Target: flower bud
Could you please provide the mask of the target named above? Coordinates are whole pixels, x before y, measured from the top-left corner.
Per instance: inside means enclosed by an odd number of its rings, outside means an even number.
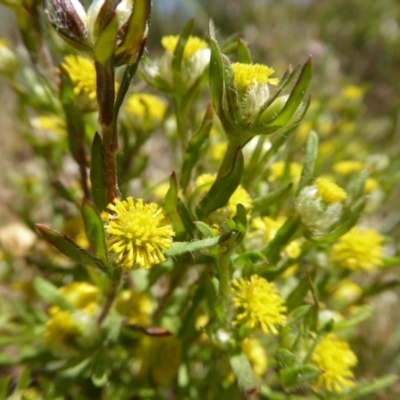
[[[116,66],[134,62],[140,54],[147,36],[150,11],[150,0],[122,0],[116,1],[94,0],[86,11],[78,0],[44,0],[45,12],[50,23],[60,36],[67,42],[76,49],[85,53],[95,58],[95,49],[101,37],[101,47],[108,45],[113,36],[113,25],[116,19],[116,38],[114,42],[114,57]],[[109,40],[101,36],[104,32]]]

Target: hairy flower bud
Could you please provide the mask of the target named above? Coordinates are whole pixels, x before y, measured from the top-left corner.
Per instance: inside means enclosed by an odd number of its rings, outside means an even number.
[[[110,1],[102,0],[94,0],[86,11],[78,0],[44,0],[45,12],[50,23],[60,36],[77,50],[87,53],[90,57],[95,57],[95,49],[101,37],[101,46],[110,44],[101,35],[105,32],[109,40],[113,41],[112,29],[116,19],[116,37],[114,43],[114,57],[116,66],[134,62],[144,46],[144,42],[147,36],[150,11],[150,0],[114,0]]]

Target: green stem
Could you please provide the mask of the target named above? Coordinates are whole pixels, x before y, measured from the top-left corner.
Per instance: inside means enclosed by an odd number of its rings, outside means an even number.
[[[230,251],[227,251],[219,256],[217,264],[218,264],[219,282],[219,297],[218,301],[221,306],[222,315],[223,323],[224,325],[228,324],[228,316],[230,315],[229,308],[229,300],[230,290],[229,292],[230,284],[229,286],[230,280]]]
[[[119,285],[121,281],[122,273],[120,269],[116,270],[115,271],[115,275],[112,280],[111,280],[109,289],[101,312],[96,323],[100,326],[108,314],[110,310],[116,296]]]

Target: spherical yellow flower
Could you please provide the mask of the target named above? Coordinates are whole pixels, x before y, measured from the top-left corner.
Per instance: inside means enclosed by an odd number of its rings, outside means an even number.
[[[233,71],[233,75],[235,86],[239,89],[247,90],[249,88],[254,85],[268,84],[273,85],[277,85],[280,79],[274,78],[269,77],[275,72],[274,69],[264,65],[258,64],[253,64],[233,63],[231,66]]]
[[[261,344],[259,340],[255,339],[246,338],[241,344],[242,350],[247,357],[251,365],[256,376],[260,378],[264,375],[267,369],[268,365],[268,361],[266,356],[265,351]]]
[[[371,271],[383,265],[383,248],[384,236],[372,229],[366,229],[362,230],[358,227],[354,227],[339,239],[332,247],[332,258],[335,263],[344,268],[354,271],[358,271],[362,270],[367,271]]]
[[[62,310],[58,307],[54,306],[49,309],[50,318],[46,323],[44,336],[46,341],[51,344],[62,343],[67,341],[79,332],[79,326],[73,317],[72,312]]]
[[[128,318],[128,323],[134,325],[147,326],[150,322],[151,315],[153,310],[153,306],[151,300],[147,294],[134,291],[135,290],[123,290],[118,296],[115,303],[115,308],[118,313]]]
[[[338,174],[346,176],[352,173],[361,171],[364,167],[364,164],[358,161],[352,160],[343,160],[345,161],[340,161],[336,163],[333,167],[333,171]]]
[[[276,325],[284,325],[286,321],[284,300],[280,296],[278,291],[274,284],[261,277],[253,274],[248,280],[244,278],[233,280],[231,289],[232,295],[232,300],[239,312],[236,317],[235,324],[243,323],[251,329],[260,325],[264,333],[271,333],[276,334],[278,333]]]
[[[130,269],[136,266],[142,268],[146,269],[165,260],[162,251],[167,250],[172,246],[172,239],[175,234],[171,226],[165,216],[163,211],[157,204],[153,203],[144,204],[142,198],[135,201],[131,196],[126,199],[122,201],[116,199],[107,206],[109,212],[103,212],[102,217],[108,237],[107,243],[108,251],[116,255],[116,262],[121,265],[123,269]]]
[[[354,386],[354,376],[351,370],[357,363],[357,358],[350,348],[347,342],[334,336],[333,334],[329,334],[317,344],[312,356],[312,361],[322,370],[322,374],[318,378],[315,386],[317,390],[323,388],[330,392],[343,393],[345,389]]]
[[[285,171],[286,165],[284,161],[277,161],[270,166],[270,175],[268,178],[268,182],[273,182],[282,177]],[[289,172],[290,178],[297,181],[300,179],[302,170],[302,165],[296,162],[292,162],[289,166]]]
[[[168,105],[161,98],[147,93],[133,93],[127,99],[125,105],[124,110],[133,122],[135,126],[140,126],[146,129],[152,129],[161,123]]]
[[[73,90],[75,95],[78,96],[83,94],[87,96],[89,100],[96,100],[96,75],[94,65],[92,61],[86,58],[79,56],[69,55],[64,58],[64,62],[62,64],[63,67],[68,74],[70,78],[73,85]]]
[[[89,314],[93,314],[97,309],[99,289],[95,286],[84,282],[73,282],[69,284],[58,289],[68,301],[74,306],[80,310]]]
[[[316,179],[316,184],[318,195],[323,199],[325,203],[329,204],[342,201],[347,197],[347,193],[340,187],[333,182],[328,179],[320,177],[320,178]]]
[[[184,48],[183,59],[187,59],[191,58],[194,54],[200,50],[206,49],[208,46],[207,42],[198,37],[194,36],[190,36],[187,41]],[[161,40],[162,45],[165,49],[171,53],[174,52],[179,40],[179,36],[168,35],[170,36],[164,36]]]

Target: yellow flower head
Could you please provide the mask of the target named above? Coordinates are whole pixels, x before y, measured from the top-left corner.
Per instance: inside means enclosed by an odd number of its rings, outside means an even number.
[[[357,284],[349,279],[343,279],[334,286],[332,295],[334,299],[339,300],[345,300],[348,302],[353,302],[360,298],[363,293],[362,288]]]
[[[361,99],[364,93],[364,91],[361,87],[353,85],[346,85],[342,90],[342,94],[345,99],[350,100],[357,100]]]
[[[92,314],[96,311],[98,300],[99,289],[95,286],[84,282],[73,282],[69,284],[58,289],[68,301],[70,303],[75,307],[82,311],[87,313]]]
[[[94,66],[92,61],[86,58],[79,56],[71,55],[67,55],[64,59],[62,66],[68,74],[70,78],[73,85],[73,91],[76,96],[82,95],[86,96],[90,100],[96,100],[96,75]]]
[[[249,280],[244,278],[233,280],[231,290],[233,303],[240,312],[236,317],[235,324],[242,323],[252,329],[260,325],[264,333],[270,333],[277,334],[276,325],[284,325],[286,321],[285,313],[286,309],[284,302],[274,284],[261,277],[256,275],[252,275]]]
[[[49,309],[50,317],[46,323],[44,336],[46,341],[51,344],[62,343],[67,341],[79,332],[79,324],[75,321],[71,312],[62,310],[58,307],[54,306]]]
[[[333,167],[333,171],[338,174],[346,176],[352,173],[361,171],[364,168],[364,164],[358,161],[350,160],[346,160],[348,161],[341,161],[336,163]]]
[[[369,194],[371,193],[379,187],[379,184],[377,180],[373,178],[368,178],[365,183],[364,190],[365,193]]]
[[[277,161],[270,166],[270,171],[271,175],[268,177],[268,181],[273,182],[280,178],[284,175],[286,165],[284,161]],[[289,166],[289,170],[290,178],[294,180],[299,180],[301,175],[302,169],[302,165],[296,162],[291,162]]]
[[[322,371],[321,375],[318,378],[315,386],[317,390],[323,388],[330,392],[343,393],[345,388],[349,388],[354,386],[354,376],[351,370],[357,363],[357,358],[350,348],[348,343],[339,338],[335,337],[333,334],[329,334],[317,344],[312,356],[312,360]]]
[[[198,37],[194,36],[190,36],[187,41],[184,49],[183,58],[187,59],[191,58],[194,54],[200,50],[206,49],[208,47],[208,43]],[[162,45],[169,53],[173,54],[179,40],[179,36],[168,35],[170,36],[164,36],[161,40]]]
[[[268,365],[268,361],[265,352],[264,348],[260,344],[259,340],[255,339],[246,338],[241,344],[242,350],[247,357],[251,365],[256,376],[260,378],[264,375],[267,369]]]
[[[233,63],[231,66],[233,71],[233,75],[235,86],[240,90],[246,90],[255,85],[260,85],[264,84],[277,85],[280,79],[276,78],[269,78],[275,72],[274,69],[260,64],[253,64]]]
[[[33,127],[37,129],[38,131],[51,134],[54,133],[60,137],[66,137],[67,133],[64,120],[58,116],[49,116],[41,115],[31,120]]]
[[[347,193],[340,187],[333,182],[328,179],[320,177],[316,181],[317,191],[319,196],[323,199],[325,203],[329,204],[342,201],[347,197]]]
[[[165,216],[162,209],[155,203],[144,204],[142,199],[135,200],[130,196],[126,200],[120,201],[118,198],[108,205],[109,212],[102,212],[102,218],[105,223],[105,227],[106,231],[109,236],[107,243],[108,251],[116,254],[116,262],[122,265],[123,269],[130,269],[136,266],[146,269],[165,260],[162,251],[167,250],[172,246],[172,239],[175,234],[171,226]]]
[[[147,294],[134,291],[135,290],[123,290],[119,295],[116,300],[115,304],[115,308],[118,313],[128,318],[128,323],[133,325],[146,326],[150,323],[150,320],[153,309],[153,306],[151,300]]]
[[[339,239],[332,247],[332,260],[342,267],[354,271],[358,271],[362,270],[367,271],[371,271],[383,265],[383,248],[384,236],[372,229],[366,229],[362,230],[358,227],[354,227]]]
[[[167,106],[165,102],[160,98],[156,96],[150,94],[144,93],[134,93],[129,96],[126,102],[125,107],[125,112],[130,116],[131,116],[136,125],[142,125],[144,121],[148,122],[151,128],[159,124],[162,120],[166,110]]]

